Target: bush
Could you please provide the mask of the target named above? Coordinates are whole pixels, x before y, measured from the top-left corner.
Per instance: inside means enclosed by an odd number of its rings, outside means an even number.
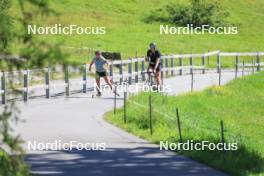
[[[145,20],[147,22],[162,22],[174,24],[181,26],[185,26],[188,24],[193,24],[194,27],[200,27],[203,25],[209,25],[213,27],[217,27],[225,25],[228,21],[226,20],[229,15],[229,13],[223,9],[222,2],[223,1],[213,0],[190,0],[190,4],[186,5],[180,4],[170,4],[165,7],[165,8],[153,10],[151,13]]]
[[[30,176],[29,167],[23,161],[23,157],[20,155],[10,155],[8,154],[4,151],[0,149],[0,176]]]

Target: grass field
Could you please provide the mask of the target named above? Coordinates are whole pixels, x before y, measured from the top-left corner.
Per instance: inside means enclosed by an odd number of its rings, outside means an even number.
[[[166,5],[172,2],[178,2],[185,3],[188,1],[178,0],[155,0],[151,1],[131,0],[107,0],[91,0],[87,1],[77,0],[58,0],[56,1],[50,1],[50,6],[60,14],[59,16],[39,17],[35,22],[41,26],[47,26],[57,24],[67,25],[72,24],[83,26],[105,26],[107,30],[106,35],[74,35],[70,36],[64,35],[35,36],[41,39],[51,42],[51,43],[62,42],[64,46],[81,47],[85,47],[111,51],[116,51],[121,52],[123,57],[134,57],[137,51],[137,55],[145,55],[148,44],[152,41],[156,41],[163,54],[180,53],[186,53],[205,52],[209,50],[236,51],[260,51],[264,50],[264,35],[263,31],[264,19],[264,0],[223,0],[224,8],[230,12],[230,16],[229,21],[239,27],[239,34],[234,36],[226,35],[176,35],[159,35],[159,23],[148,24],[144,22],[144,18],[149,15],[150,11]],[[87,50],[82,52],[77,52],[73,49],[65,48],[65,52],[71,52],[71,60],[79,61],[83,63],[90,59]],[[20,15],[15,5],[12,11],[13,14]]]
[[[150,135],[149,124],[149,117],[148,100],[150,93],[142,93],[138,95],[130,97],[127,106],[127,124],[124,124],[123,117],[123,109],[118,109],[116,114],[110,112],[106,114],[106,119],[112,123],[136,135],[146,139],[154,143],[158,143],[161,141],[178,142],[179,137],[175,112],[175,108],[179,107],[180,118],[182,126],[182,131],[183,141],[192,140],[196,142],[200,142],[206,140],[216,143],[220,141],[220,121],[223,120],[225,131],[225,138],[226,142],[237,142],[239,146],[238,151],[211,151],[207,150],[203,151],[178,151],[178,152],[207,164],[213,167],[226,172],[232,175],[242,176],[257,175],[264,175],[264,130],[263,126],[264,122],[264,91],[264,71],[253,75],[238,79],[231,82],[227,85],[222,87],[212,87],[200,92],[196,92],[175,96],[168,96],[157,94],[152,94],[153,114],[153,135]]]

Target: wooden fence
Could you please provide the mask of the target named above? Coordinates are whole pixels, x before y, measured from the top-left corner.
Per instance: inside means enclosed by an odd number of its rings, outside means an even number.
[[[64,94],[69,97],[73,89],[71,88],[75,83],[78,87],[75,91],[86,93],[87,91],[92,90],[92,82],[88,82],[93,78],[90,74],[87,69],[89,65],[85,64],[78,68],[67,67],[67,68],[59,70],[49,68],[43,69],[28,70],[8,72],[1,72],[0,76],[1,78],[1,86],[0,93],[2,98],[1,101],[3,105],[8,100],[13,98],[7,98],[7,94],[12,94],[11,90],[8,86],[8,80],[13,79],[17,84],[17,89],[21,91],[23,96],[22,97],[24,101],[28,100],[30,96],[29,90],[40,89],[41,91],[41,95],[47,98],[51,98],[51,86],[58,86],[64,88],[57,94]],[[252,53],[226,53],[218,51],[211,52],[200,54],[187,54],[163,55],[161,59],[162,65],[162,70],[161,75],[162,81],[164,77],[187,74],[192,74],[193,76],[194,71],[198,71],[202,74],[206,73],[206,71],[216,71],[217,73],[221,73],[222,65],[223,61],[227,62],[229,59],[233,63],[236,77],[239,68],[249,68],[258,71],[260,71],[264,64],[261,60],[261,56],[264,56],[264,52]],[[109,77],[116,82],[121,83],[127,80],[128,84],[137,83],[145,80],[145,74],[141,74],[146,71],[147,64],[144,57],[140,57],[138,58],[131,58],[126,60],[110,61],[109,66]],[[53,85],[54,79],[50,79],[54,73],[60,74],[60,81],[56,81]],[[251,58],[250,62],[246,61],[241,62],[241,57],[249,57]],[[32,83],[32,79],[39,79],[39,82]],[[18,58],[17,55],[13,57],[9,57],[9,59]],[[71,75],[71,74],[76,73],[74,80]],[[209,63],[210,60],[213,60],[213,63]]]

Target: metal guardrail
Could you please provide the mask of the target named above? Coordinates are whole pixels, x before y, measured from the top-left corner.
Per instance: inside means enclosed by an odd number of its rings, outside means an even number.
[[[259,52],[253,53],[255,52],[250,53],[252,52],[238,53],[228,53],[222,52],[224,53],[220,52],[220,54],[219,52],[220,56],[264,56],[264,52]]]
[[[210,52],[202,54],[181,54],[173,55],[163,56],[162,58],[166,59],[170,59],[185,58],[195,58],[202,57],[206,57],[219,54],[221,52],[219,51],[214,51]]]
[[[82,92],[86,93],[88,89],[88,79],[92,78],[88,75],[88,70],[87,72],[88,65],[86,64],[82,66],[82,70],[78,70],[82,73],[82,80],[74,81],[70,79],[69,73],[74,71],[74,69],[67,68],[67,69],[59,71],[54,71],[57,73],[61,73],[64,78],[64,82],[56,82],[54,85],[51,79],[51,74],[55,72],[48,68],[44,69],[23,70],[8,72],[4,72],[0,73],[1,81],[1,85],[0,94],[2,98],[2,104],[5,104],[8,90],[7,85],[7,80],[10,79],[18,79],[17,82],[18,82],[23,86],[16,89],[21,91],[23,95],[23,100],[27,101],[29,97],[29,92],[35,89],[42,89],[46,91],[44,95],[46,98],[50,98],[51,94],[50,90],[54,87],[64,87],[64,92],[68,97],[70,94],[70,90],[71,86],[75,85],[82,86]],[[186,72],[192,75],[194,70],[199,70],[204,74],[208,68],[206,68],[205,59],[211,56],[216,56],[216,70],[221,76],[221,57],[231,57],[235,56],[235,70],[236,74],[241,66],[243,69],[247,67],[255,68],[258,72],[263,65],[264,67],[264,63],[260,61],[260,56],[264,56],[264,52],[250,53],[223,53],[219,51],[213,51],[208,53],[198,54],[185,54],[169,55],[165,55],[161,57],[162,65],[162,70],[161,75],[162,81],[165,76],[174,76],[177,72],[180,76]],[[114,80],[118,79],[117,82],[122,83],[126,79],[130,85],[133,80],[137,84],[140,80],[145,81],[145,74],[141,74],[146,71],[145,66],[146,63],[145,58],[140,58],[132,58],[127,60],[123,60],[113,61],[109,62],[109,76]],[[32,77],[40,77],[35,74],[38,73],[42,73],[43,84],[30,85],[30,81]],[[245,63],[243,60],[243,64],[240,63],[239,58],[245,56],[255,56],[256,60],[251,63]],[[195,65],[193,61],[194,58],[201,58],[200,65]],[[184,60],[188,59],[188,65],[184,65],[183,58]],[[179,58],[178,62],[179,66],[175,66],[175,60]],[[19,58],[18,56],[14,57],[10,55],[10,58]],[[117,72],[113,70],[117,68]],[[123,67],[126,66],[127,70]],[[20,77],[20,80],[18,78],[16,77]]]

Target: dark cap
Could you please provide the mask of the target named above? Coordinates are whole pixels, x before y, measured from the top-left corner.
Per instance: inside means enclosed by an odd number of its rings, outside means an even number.
[[[101,51],[97,50],[96,52],[95,50],[95,55],[99,55],[97,54],[101,55],[102,54]]]

